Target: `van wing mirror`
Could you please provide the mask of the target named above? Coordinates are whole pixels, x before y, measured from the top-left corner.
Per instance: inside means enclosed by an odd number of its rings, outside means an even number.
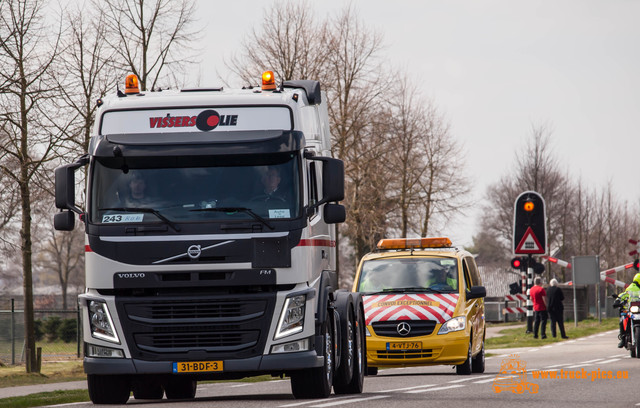
[[[471,287],[469,292],[467,292],[466,296],[467,300],[478,298],[482,298],[486,297],[486,288],[483,286],[474,286],[472,287]]]
[[[70,210],[79,214],[82,212],[75,204],[75,171],[89,162],[89,158],[88,158],[87,154],[74,163],[61,166],[55,169],[55,204],[57,208]]]

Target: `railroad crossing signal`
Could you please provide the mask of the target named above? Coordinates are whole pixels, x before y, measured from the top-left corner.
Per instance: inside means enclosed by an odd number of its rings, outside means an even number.
[[[515,202],[514,217],[513,253],[516,255],[545,255],[547,251],[546,218],[545,202],[541,195],[533,191],[527,191],[519,195]]]

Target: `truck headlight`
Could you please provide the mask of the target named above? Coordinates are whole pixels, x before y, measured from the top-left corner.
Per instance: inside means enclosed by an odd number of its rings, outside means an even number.
[[[640,313],[640,306],[631,306],[630,308],[630,312],[633,313]]]
[[[444,323],[439,330],[438,334],[444,334],[457,331],[464,330],[466,326],[466,320],[464,316],[460,316],[451,319]]]
[[[115,331],[113,322],[108,309],[106,303],[98,301],[91,300],[88,305],[89,311],[89,321],[92,337],[114,343],[119,343],[119,339]]]
[[[286,299],[280,316],[276,333],[274,337],[275,340],[297,333],[302,332],[304,321],[306,299],[306,295],[300,295],[296,296],[290,297]]]

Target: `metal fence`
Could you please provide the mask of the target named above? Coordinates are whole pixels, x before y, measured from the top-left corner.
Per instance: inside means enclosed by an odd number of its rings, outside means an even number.
[[[55,361],[77,359],[81,357],[81,324],[79,310],[37,309],[34,312],[36,343],[36,347],[42,347],[42,361]],[[9,310],[0,310],[0,363],[7,365],[13,365],[24,364],[26,360],[24,321],[24,310],[17,308],[13,299],[11,299]]]

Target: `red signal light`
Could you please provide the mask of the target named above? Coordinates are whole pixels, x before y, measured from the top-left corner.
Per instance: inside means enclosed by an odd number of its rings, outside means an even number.
[[[513,258],[511,261],[511,265],[513,269],[520,270],[522,266],[522,262],[520,258]]]

